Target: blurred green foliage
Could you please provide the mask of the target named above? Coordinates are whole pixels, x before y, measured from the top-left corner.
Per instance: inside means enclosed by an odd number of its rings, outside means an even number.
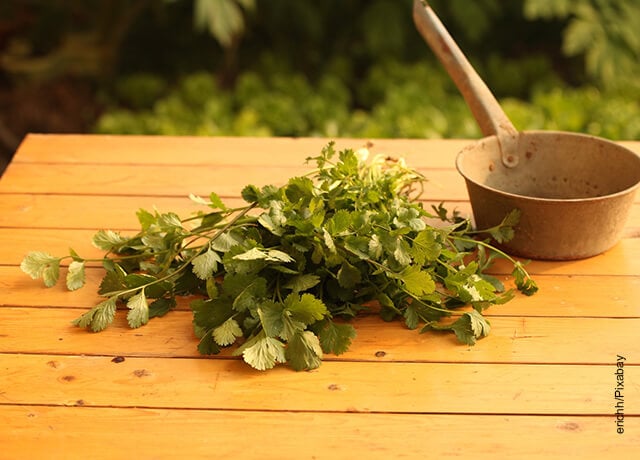
[[[102,114],[95,124],[95,132],[159,134],[393,137],[476,137],[481,134],[462,98],[417,32],[411,18],[412,0],[325,0],[318,2],[282,0],[105,0],[33,2],[27,4],[42,11],[35,30],[18,38],[31,45],[26,50],[13,47],[1,57],[9,77],[30,75],[42,68],[61,72],[80,69],[97,83]],[[635,32],[640,21],[640,2],[634,0],[433,0],[429,1],[519,129],[555,129],[585,132],[614,139],[640,139],[640,35]],[[83,60],[69,58],[80,31],[83,35]],[[0,5],[0,16],[20,9]]]
[[[477,138],[481,134],[463,99],[415,31],[410,14],[412,0],[293,2],[275,0],[256,2],[256,16],[248,16],[246,34],[237,59],[244,60],[232,84],[222,87],[219,72],[185,74],[172,84],[168,79],[159,84],[156,76],[138,74],[123,78],[112,96],[113,108],[102,116],[96,126],[97,132],[167,134],[390,137],[428,138],[441,137]],[[505,2],[497,0],[433,0],[432,5],[483,76],[519,129],[554,129],[584,132],[615,139],[640,139],[639,86],[633,82],[633,70],[638,70],[638,38],[634,32],[640,2],[592,0],[529,0]],[[143,78],[149,79],[149,104],[142,108],[137,102],[140,92],[136,87]]]
[[[176,87],[157,99],[157,89],[169,86],[154,75],[135,75],[120,81],[118,95],[119,105],[135,107],[135,109],[114,108],[103,115],[96,125],[96,131],[102,133],[189,135],[316,136],[422,138],[472,138],[480,136],[480,132],[464,101],[443,72],[426,63],[409,64],[388,61],[372,67],[361,83],[355,99],[367,103],[367,109],[355,108],[351,92],[342,80],[330,74],[322,76],[315,84],[299,73],[265,74],[247,72],[240,76],[233,90],[222,90],[211,73],[195,73],[182,78]],[[562,130],[582,132],[613,139],[640,139],[639,96],[630,97],[629,93],[602,93],[592,85],[578,88],[542,88],[533,92],[530,101],[509,97],[501,98],[501,104],[517,128]],[[136,103],[142,99],[154,102],[143,109]],[[148,79],[148,85],[140,85],[143,79]],[[144,86],[146,92],[136,89]]]
[[[636,78],[640,56],[640,36],[637,31],[640,20],[640,2],[632,0],[611,1],[607,0],[527,0],[524,5],[525,17],[533,20],[541,18],[546,19],[556,18],[568,21],[563,34],[563,50],[567,56],[584,55],[587,72],[607,87],[624,85],[627,80]]]

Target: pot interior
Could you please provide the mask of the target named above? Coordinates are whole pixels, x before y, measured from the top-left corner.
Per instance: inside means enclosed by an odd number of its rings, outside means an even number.
[[[629,150],[612,142],[592,136],[571,133],[547,131],[526,131],[520,133],[518,145],[519,164],[513,168],[506,168],[502,163],[497,137],[491,136],[480,140],[466,148],[458,156],[456,164],[460,173],[468,180],[502,192],[526,197],[558,200],[573,199],[587,199],[606,196],[622,192],[640,184],[640,157]]]

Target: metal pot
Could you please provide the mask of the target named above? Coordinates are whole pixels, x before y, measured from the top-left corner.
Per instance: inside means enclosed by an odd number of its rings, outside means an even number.
[[[633,152],[611,141],[583,134],[554,131],[517,131],[491,92],[472,67],[430,7],[424,1],[414,0],[413,15],[417,28],[443,64],[465,98],[485,137],[462,150],[457,156],[456,167],[465,179],[476,225],[480,229],[496,226],[513,209],[520,209],[521,215],[513,240],[501,245],[511,254],[536,259],[566,260],[590,257],[606,251],[619,241],[640,181],[640,157]]]

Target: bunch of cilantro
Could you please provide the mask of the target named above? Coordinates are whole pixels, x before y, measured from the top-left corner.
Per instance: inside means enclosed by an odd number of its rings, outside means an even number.
[[[347,149],[336,153],[332,142],[314,159],[317,169],[303,177],[292,177],[284,186],[244,187],[241,195],[248,205],[230,210],[214,192],[206,199],[191,196],[209,209],[183,220],[173,213],[137,211],[141,232],[129,237],[107,230],[98,231],[92,243],[107,253],[99,260],[107,271],[98,290],[105,300],[80,316],[72,324],[100,332],[112,322],[119,304],[126,306],[129,326],[135,329],[175,308],[177,296],[198,295],[190,304],[200,354],[214,354],[237,342],[234,352],[255,369],[264,370],[285,362],[297,371],[319,367],[324,353],[340,354],[346,351],[357,334],[348,320],[366,312],[377,312],[385,321],[401,318],[409,329],[452,331],[462,343],[471,345],[490,332],[490,325],[481,312],[490,305],[504,303],[514,296],[497,279],[484,273],[497,256],[510,259],[517,288],[529,296],[538,288],[521,264],[477,236],[469,221],[454,214],[451,218],[441,204],[428,213],[418,200],[425,178],[400,160],[378,157],[367,160],[368,151]],[[70,259],[65,283],[71,291],[84,285],[85,263],[97,261],[80,257],[73,249],[68,256],[56,257],[43,252],[30,252],[20,265],[24,272],[52,287],[59,279],[61,261]],[[498,242],[511,238],[518,214],[508,214],[501,225],[485,231]],[[425,218],[439,218],[443,225],[429,226]],[[472,309],[459,310],[469,304]]]

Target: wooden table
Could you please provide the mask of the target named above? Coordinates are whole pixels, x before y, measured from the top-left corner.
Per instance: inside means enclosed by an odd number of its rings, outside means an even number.
[[[88,287],[67,293],[61,285],[50,290],[20,272],[18,265],[27,250],[43,250],[62,255],[71,247],[85,256],[102,256],[89,242],[94,232],[103,228],[132,232],[138,228],[135,211],[141,207],[188,214],[199,208],[187,198],[189,193],[206,195],[213,190],[233,203],[244,184],[282,184],[288,177],[308,171],[303,159],[320,151],[327,139],[187,138],[51,135],[28,135],[0,182],[0,459],[72,458],[351,458],[437,458],[451,456],[482,458],[632,458],[640,453],[640,199],[634,206],[623,241],[605,254],[576,262],[534,262],[528,267],[541,287],[538,294],[488,309],[492,334],[471,347],[458,344],[452,335],[422,334],[372,317],[356,321],[358,336],[348,354],[327,357],[319,370],[297,373],[283,366],[263,374],[230,357],[202,358],[197,352],[187,300],[178,309],[140,329],[129,330],[122,311],[109,329],[96,335],[70,326],[70,321],[99,301],[96,291],[102,272],[98,267],[88,270]],[[372,152],[401,156],[428,176],[428,199],[470,212],[464,185],[453,166],[455,154],[468,140],[373,140]],[[337,148],[364,146],[365,140],[338,139]],[[616,423],[616,388],[623,399],[623,421]],[[508,265],[498,264],[494,271],[508,282]],[[619,387],[616,374],[622,356],[624,387]],[[640,142],[626,145],[640,153]]]

